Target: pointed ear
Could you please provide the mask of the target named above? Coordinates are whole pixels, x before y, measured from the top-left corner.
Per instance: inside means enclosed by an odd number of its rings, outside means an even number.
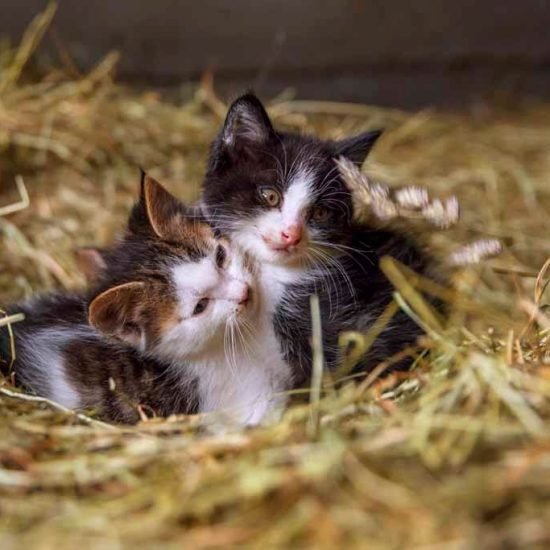
[[[140,199],[133,209],[129,222],[129,230],[137,234],[141,230],[146,229],[162,240],[173,241],[179,241],[187,237],[192,225],[191,220],[187,218],[187,206],[171,194],[156,180],[142,171]]]
[[[133,346],[142,349],[144,340],[144,325],[141,313],[145,297],[145,284],[141,282],[131,282],[110,288],[94,298],[88,306],[88,323],[107,336],[115,338]]]
[[[260,145],[266,142],[274,131],[270,119],[264,107],[258,98],[254,95],[250,93],[240,97],[232,103],[227,114],[221,136],[223,145],[228,148],[232,148],[241,145]]]
[[[334,144],[334,156],[337,157],[344,156],[359,166],[361,166],[372,148],[383,132],[383,130],[375,130],[373,131],[365,132],[356,136],[337,141]]]
[[[103,255],[104,251],[99,248],[89,247],[82,247],[75,250],[76,263],[88,283],[96,282],[99,278],[101,274],[106,268],[106,263]]]

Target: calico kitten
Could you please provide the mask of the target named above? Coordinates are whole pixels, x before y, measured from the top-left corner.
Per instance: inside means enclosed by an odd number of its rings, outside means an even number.
[[[283,356],[270,316],[266,310],[265,289],[256,282],[256,265],[249,255],[243,254],[223,237],[216,249],[216,270],[212,270],[213,262],[201,262],[178,274],[177,280],[190,287],[191,297],[198,297],[197,306],[200,310],[199,323],[190,343],[182,334],[175,333],[171,345],[176,356],[192,344],[200,347],[200,354],[187,356],[186,370],[196,376],[201,412],[220,410],[227,411],[227,416],[242,424],[257,424],[277,417],[286,401],[285,391],[292,386],[292,373]],[[130,233],[119,247],[99,253],[101,261],[96,275],[101,285],[104,277],[111,285],[114,278],[120,281],[131,266],[141,264],[148,274],[158,263],[158,259],[144,264],[146,253],[142,250],[152,238],[156,248],[161,244],[177,242],[177,234],[181,232],[180,221],[185,219],[181,209],[213,239],[214,235],[212,227],[203,223],[196,217],[197,210],[188,208],[157,184],[153,189],[162,190],[161,198],[140,203],[148,205],[146,212],[139,204],[130,218],[129,227]],[[248,315],[239,317],[239,323],[226,322],[225,329],[214,332],[215,326],[211,318],[211,309],[224,301],[218,294],[225,291],[222,280],[222,287],[206,300],[201,300],[204,285],[219,281],[218,271],[226,269],[231,273],[238,268],[235,278],[245,279],[250,289],[247,302]],[[160,212],[155,216],[171,228],[161,227],[151,214],[151,204],[155,204]],[[162,352],[157,351],[156,356],[162,356]]]
[[[213,224],[243,250],[255,257],[261,265],[260,284],[265,285],[268,304],[286,359],[293,365],[296,383],[308,380],[311,367],[309,296],[318,292],[321,304],[325,355],[330,369],[339,363],[337,336],[344,330],[367,330],[392,299],[393,288],[379,268],[379,259],[386,254],[392,256],[420,273],[431,274],[432,262],[404,235],[354,223],[351,194],[340,176],[335,160],[343,155],[360,166],[382,131],[372,131],[339,141],[329,141],[275,130],[261,102],[254,95],[248,94],[237,99],[231,106],[222,129],[212,145],[201,201],[203,211]],[[367,369],[415,341],[421,331],[408,316],[398,313],[357,368]]]
[[[138,421],[138,406],[157,415],[225,410],[228,418],[242,424],[259,423],[278,410],[284,401],[277,393],[287,388],[289,372],[280,355],[272,354],[265,361],[263,353],[277,342],[272,325],[262,311],[261,297],[255,290],[250,263],[225,240],[217,238],[207,223],[189,215],[185,206],[149,177],[143,176],[141,197],[131,214],[126,235],[117,246],[92,256],[96,286],[88,295],[59,294],[40,298],[11,309],[25,312],[26,322],[14,325],[17,350],[17,358],[14,365],[17,381],[27,389],[74,409],[96,409],[104,419],[128,422]],[[0,350],[8,365],[4,333],[4,345]],[[250,341],[242,338],[243,331],[250,331]]]

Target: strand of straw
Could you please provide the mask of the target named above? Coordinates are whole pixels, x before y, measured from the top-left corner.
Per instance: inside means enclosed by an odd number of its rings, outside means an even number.
[[[74,411],[46,398],[13,391],[4,387],[0,387],[0,394],[12,398],[24,401],[46,404],[54,409],[69,415],[74,416],[86,424],[95,426],[114,431],[118,431],[116,427],[112,425],[92,418],[84,414]]]
[[[19,211],[25,209],[30,206],[30,201],[28,193],[23,179],[21,175],[16,175],[15,181],[18,192],[20,196],[20,200],[14,203],[0,208],[0,216],[5,216]]]
[[[312,295],[310,299],[310,307],[312,323],[312,351],[313,355],[312,368],[312,377],[310,393],[310,416],[307,428],[308,432],[311,437],[316,437],[319,430],[319,411],[324,363],[324,356],[322,342],[322,329],[319,299],[318,295]]]
[[[39,45],[57,10],[57,6],[55,2],[50,2],[45,10],[35,17],[25,32],[19,48],[12,63],[5,72],[0,79],[0,95],[14,86],[17,82],[26,64],[38,45]]]

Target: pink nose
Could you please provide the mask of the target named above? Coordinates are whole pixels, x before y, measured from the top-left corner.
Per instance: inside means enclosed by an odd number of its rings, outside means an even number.
[[[250,297],[250,289],[249,285],[245,285],[242,290],[239,302],[239,305],[245,305],[248,301]]]
[[[283,231],[281,233],[281,238],[283,243],[285,247],[295,246],[301,241],[302,235],[302,225],[293,225],[288,227]]]

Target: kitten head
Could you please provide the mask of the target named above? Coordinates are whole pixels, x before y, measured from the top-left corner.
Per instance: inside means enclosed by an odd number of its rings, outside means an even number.
[[[115,248],[99,253],[102,265],[99,288],[89,305],[89,323],[106,335],[117,339],[159,359],[175,362],[222,350],[226,328],[251,316],[255,305],[250,267],[241,254],[234,250],[226,240],[217,238],[208,224],[190,215],[186,207],[153,179],[143,175],[141,197],[131,213],[127,234]]]
[[[229,109],[222,131],[213,143],[203,190],[202,207],[208,218],[242,248],[263,261],[280,264],[309,263],[322,256],[322,250],[329,252],[347,236],[352,216],[351,195],[340,176],[334,160],[342,155],[360,165],[380,135],[380,131],[367,132],[341,141],[331,141],[275,131],[261,102],[253,95],[248,94],[236,100]]]

